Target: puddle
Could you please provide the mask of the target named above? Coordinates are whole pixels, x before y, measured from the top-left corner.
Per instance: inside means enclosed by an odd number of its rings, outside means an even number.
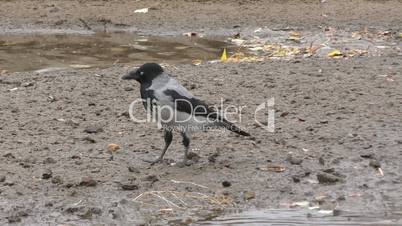
[[[75,34],[26,34],[0,35],[0,70],[17,71],[29,71],[47,68],[81,67],[108,67],[116,63],[133,65],[152,61],[171,64],[190,63],[194,60],[198,59],[204,61],[218,59],[223,48],[230,46],[227,42],[216,40],[212,40],[201,38],[177,37],[159,37],[141,36],[130,33],[98,33],[93,35]]]
[[[314,225],[341,226],[349,226],[362,225],[379,226],[402,225],[402,216],[388,216],[371,214],[369,215],[361,215],[354,213],[350,213],[346,212],[341,214],[340,216],[336,216],[332,213],[325,213],[313,212],[305,210],[255,210],[253,211],[248,211],[236,214],[219,217],[211,221],[197,222],[197,225],[226,225],[231,226],[244,225],[251,226],[257,225],[274,226],[282,225],[291,226],[297,226],[301,225],[306,226]]]

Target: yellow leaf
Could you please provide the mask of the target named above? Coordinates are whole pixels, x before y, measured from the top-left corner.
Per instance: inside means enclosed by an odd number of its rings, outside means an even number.
[[[225,47],[221,56],[220,60],[223,62],[227,61],[228,57],[227,56],[227,52]]]
[[[329,53],[328,54],[329,57],[338,57],[343,55],[341,51],[337,50],[334,50]]]
[[[202,60],[196,59],[192,61],[192,64],[197,66],[201,64],[202,62]]]
[[[299,32],[297,32],[293,31],[289,33],[290,36],[299,37],[301,36]]]

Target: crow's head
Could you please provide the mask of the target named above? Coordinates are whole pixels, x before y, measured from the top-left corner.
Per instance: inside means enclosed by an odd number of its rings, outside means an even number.
[[[136,70],[131,71],[127,74],[121,78],[125,80],[129,80],[133,79],[141,83],[148,83],[152,81],[153,79],[157,77],[163,73],[163,70],[161,66],[156,63],[146,63]]]

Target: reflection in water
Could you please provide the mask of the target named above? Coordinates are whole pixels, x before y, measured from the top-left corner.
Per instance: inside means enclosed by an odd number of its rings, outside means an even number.
[[[342,212],[337,214],[329,213],[321,213],[316,211],[300,210],[260,210],[248,211],[236,214],[220,217],[210,221],[198,222],[197,225],[226,225],[235,226],[239,225],[246,226],[254,226],[259,225],[276,226],[280,225],[293,226],[301,226],[299,225],[308,226],[312,225],[341,226],[339,225],[346,226],[365,225],[376,226],[402,225],[402,216],[397,214],[397,215],[386,216],[373,214],[365,215],[361,215],[354,213]]]
[[[218,59],[221,50],[229,44],[222,41],[211,40],[199,38],[179,37],[156,37],[140,36],[128,33],[99,33],[95,35],[59,34],[45,35],[41,34],[17,35],[6,35],[0,36],[0,69],[5,69],[11,71],[24,71],[41,69],[49,67],[67,67],[70,65],[87,65],[103,67],[111,66],[115,63],[120,63],[133,65],[151,61],[170,63],[189,63],[194,59],[207,60]]]

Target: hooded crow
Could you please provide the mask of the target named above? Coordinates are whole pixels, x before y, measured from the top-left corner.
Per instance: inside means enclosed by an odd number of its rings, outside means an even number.
[[[242,130],[227,120],[215,110],[211,108],[205,103],[195,97],[184,87],[176,80],[163,70],[161,66],[155,63],[146,63],[136,70],[131,71],[121,78],[125,80],[137,80],[140,84],[140,93],[145,108],[152,114],[152,118],[163,128],[165,144],[161,154],[155,161],[148,161],[153,164],[158,162],[162,162],[164,156],[173,139],[172,131],[175,130],[179,131],[183,139],[182,141],[185,148],[184,157],[182,165],[188,165],[187,159],[190,142],[189,133],[195,131],[204,131],[213,128],[224,128],[243,136],[250,136],[250,134]]]

